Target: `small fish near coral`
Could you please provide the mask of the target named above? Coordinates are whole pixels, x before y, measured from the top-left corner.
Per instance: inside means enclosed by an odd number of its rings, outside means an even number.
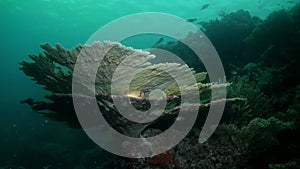
[[[125,94],[129,97],[133,98],[144,99],[145,97],[145,93],[143,91],[137,90],[131,90],[129,91]]]

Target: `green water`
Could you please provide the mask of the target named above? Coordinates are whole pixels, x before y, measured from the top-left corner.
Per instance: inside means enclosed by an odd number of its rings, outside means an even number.
[[[60,162],[62,166],[78,166],[84,164],[96,165],[107,159],[109,155],[98,149],[95,150],[95,146],[87,137],[84,133],[76,129],[72,129],[67,127],[62,123],[49,120],[37,114],[32,112],[28,106],[20,104],[20,100],[29,97],[33,97],[38,100],[43,100],[43,96],[48,93],[28,78],[20,71],[18,62],[25,60],[29,60],[28,54],[42,52],[38,44],[48,42],[52,44],[58,43],[67,48],[71,48],[79,44],[84,44],[92,34],[104,25],[120,17],[141,12],[160,12],[172,14],[186,19],[197,18],[197,21],[208,21],[212,19],[219,18],[221,13],[227,13],[243,9],[248,10],[251,15],[257,16],[263,19],[272,12],[281,9],[288,9],[300,2],[299,0],[236,0],[232,1],[224,0],[150,0],[68,0],[26,0],[22,1],[10,0],[0,0],[0,18],[1,24],[0,31],[1,43],[0,41],[1,51],[0,74],[1,79],[0,88],[1,98],[0,121],[0,166],[28,166],[32,168],[38,168]],[[149,47],[157,41],[157,38],[146,40],[137,40],[129,43],[136,48],[144,48]],[[210,5],[205,9],[200,9],[206,4]],[[68,163],[78,162],[73,165]]]

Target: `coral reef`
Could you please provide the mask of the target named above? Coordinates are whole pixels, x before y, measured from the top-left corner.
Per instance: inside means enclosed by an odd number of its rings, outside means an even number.
[[[244,46],[243,41],[252,31],[258,23],[263,22],[258,17],[252,17],[248,11],[239,10],[236,12],[230,13],[226,15],[221,19],[213,20],[209,22],[202,22],[201,24],[203,28],[205,33],[209,38],[212,42],[219,53],[223,64],[225,69],[228,70],[231,65],[242,65],[246,63],[252,61],[246,57],[241,54],[243,50]]]
[[[31,105],[32,109],[50,118],[60,121],[66,121],[70,126],[79,127],[78,122],[74,111],[71,91],[72,87],[72,76],[75,62],[77,57],[81,50],[85,51],[104,53],[105,50],[109,49],[105,56],[101,62],[98,70],[95,83],[96,95],[98,103],[103,115],[110,125],[120,132],[128,135],[137,137],[147,126],[165,119],[175,119],[180,108],[180,93],[183,89],[187,94],[195,89],[201,93],[201,104],[198,100],[198,107],[202,110],[202,108],[209,107],[210,101],[210,90],[213,86],[214,89],[223,89],[228,84],[217,84],[201,83],[206,77],[206,73],[197,73],[186,65],[182,65],[177,63],[166,63],[152,64],[148,61],[155,57],[147,52],[125,47],[118,43],[108,42],[101,43],[97,42],[90,46],[88,45],[80,45],[73,49],[69,50],[65,49],[58,45],[54,48],[47,44],[42,44],[41,47],[45,50],[44,54],[30,55],[33,62],[22,61],[20,69],[28,76],[42,86],[52,94],[45,96],[51,102],[39,101],[35,101],[30,98],[21,102]],[[153,122],[148,124],[141,124],[130,121],[120,115],[114,106],[112,97],[126,103],[126,95],[124,85],[115,83],[124,79],[128,78],[128,72],[131,72],[137,68],[140,68],[135,75],[130,83],[129,90],[141,90],[147,97],[151,91],[155,89],[160,89],[166,94],[167,108],[160,118]],[[146,97],[144,98],[131,98],[131,104],[140,110],[148,110],[150,101],[154,102]],[[198,84],[192,84],[186,71],[191,71],[196,78]],[[117,79],[113,79],[113,73],[119,69],[119,74]],[[96,61],[86,58],[85,63],[93,63]],[[86,86],[82,86],[83,90],[93,91]],[[113,87],[113,93],[111,93],[111,83],[118,84]],[[172,72],[173,76],[163,71],[167,68],[168,72]],[[185,86],[181,86],[180,91],[178,84],[186,84]],[[157,100],[157,104],[162,101]],[[215,104],[219,101],[211,102]],[[75,96],[78,97],[86,97],[84,96]],[[122,68],[119,68],[120,64]]]
[[[125,158],[109,165],[113,168],[118,168],[121,162],[127,164],[127,168],[174,168],[183,169],[192,168],[215,169],[222,169],[243,168],[247,166],[252,155],[264,151],[268,149],[278,142],[276,138],[277,134],[282,131],[293,127],[293,124],[281,121],[273,117],[266,120],[259,118],[254,119],[247,125],[240,128],[233,124],[223,124],[219,126],[214,136],[203,144],[199,144],[197,138],[200,131],[196,129],[191,132],[188,137],[183,140],[173,149],[162,154],[150,158],[133,160]],[[147,132],[150,136],[154,133],[158,133],[160,132],[149,128]]]
[[[175,147],[172,161],[168,160],[165,162],[175,168],[295,168],[299,167],[299,140],[296,135],[299,135],[299,119],[300,114],[299,99],[299,46],[299,24],[300,6],[298,5],[288,11],[284,10],[273,13],[264,20],[255,17],[251,17],[249,13],[245,11],[239,11],[225,15],[222,19],[211,21],[207,23],[201,23],[204,31],[215,46],[221,57],[226,73],[231,80],[231,84],[228,88],[228,97],[234,97],[245,98],[247,102],[238,102],[227,106],[224,113],[223,122],[218,128],[213,137],[203,144],[195,144],[196,142],[191,134]],[[191,58],[195,55],[185,46],[179,42],[170,42],[166,45],[161,44],[154,47],[166,49],[175,53],[185,60]],[[143,159],[133,164],[139,168],[149,168],[153,167],[150,159]],[[200,64],[190,63],[202,71],[203,67]],[[165,156],[161,156],[161,160],[165,160]],[[161,169],[167,166],[160,165]]]
[[[237,97],[244,98],[247,100],[244,102],[240,102],[230,106],[228,109],[229,113],[230,111],[231,119],[232,123],[237,124],[235,125],[242,126],[248,124],[251,120],[257,117],[266,118],[268,118],[272,116],[272,108],[271,99],[265,95],[255,82],[251,81],[247,78],[245,79],[236,77],[232,80],[231,84],[228,88],[228,96],[231,97]]]
[[[96,81],[97,96],[98,104],[103,110],[106,120],[118,131],[134,137],[142,136],[147,137],[159,134],[176,120],[180,101],[180,94],[179,89],[173,78],[159,70],[165,66],[169,66],[171,70],[178,73],[177,79],[184,81],[185,77],[179,69],[186,67],[197,77],[197,86],[201,94],[201,98],[198,104],[199,114],[196,124],[188,136],[172,149],[164,153],[151,158],[139,159],[131,159],[118,157],[104,164],[101,168],[202,168],[210,169],[225,168],[231,169],[238,168],[267,168],[272,169],[299,168],[300,148],[298,135],[300,134],[300,84],[299,77],[300,13],[300,4],[289,10],[276,11],[263,20],[252,16],[246,11],[241,10],[224,15],[221,19],[200,23],[203,30],[215,46],[222,60],[230,84],[216,84],[206,83],[206,73],[196,73],[204,71],[204,67],[192,51],[186,46],[179,42],[172,42],[156,44],[155,47],[167,50],[174,53],[183,59],[188,66],[175,63],[163,64],[151,64],[152,57],[149,53],[125,47],[115,43],[92,44],[97,47],[113,46],[102,63],[103,69],[98,70]],[[77,56],[84,46],[80,45],[73,49],[67,50],[58,45],[54,48],[47,44],[43,44],[44,54],[30,55],[33,62],[21,62],[21,71],[52,93],[46,97],[49,102],[29,99],[22,102],[30,104],[32,109],[50,118],[67,122],[72,126],[79,127],[72,104],[71,85],[72,73]],[[137,67],[141,64],[145,68],[135,76],[129,89],[143,91],[147,97],[150,91],[157,87],[163,90],[166,94],[167,105],[164,114],[152,123],[141,125],[131,122],[121,117],[112,105],[112,96],[124,100],[124,93],[110,93],[111,73],[125,57],[137,55],[141,57],[137,60],[127,60]],[[222,121],[213,136],[205,143],[199,145],[198,138],[202,124],[206,117],[206,113],[211,104],[216,104],[221,101],[227,101],[227,103]],[[223,88],[228,87],[228,100],[211,100],[210,93],[211,88]],[[131,98],[131,103],[138,109],[143,110],[148,108],[150,100],[146,98]],[[116,86],[117,91],[122,91],[122,86]],[[185,86],[184,90],[189,91],[191,86]],[[164,80],[155,81],[157,77]],[[127,66],[126,71],[131,68]]]

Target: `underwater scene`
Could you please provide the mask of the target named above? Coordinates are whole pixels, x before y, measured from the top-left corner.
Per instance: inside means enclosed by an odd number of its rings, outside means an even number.
[[[28,0],[24,1],[10,0],[0,0],[1,26],[0,30],[2,58],[0,69],[1,78],[0,89],[1,96],[0,125],[0,169],[300,169],[300,0],[236,0],[232,1],[218,0],[154,0],[148,1],[126,0]]]

